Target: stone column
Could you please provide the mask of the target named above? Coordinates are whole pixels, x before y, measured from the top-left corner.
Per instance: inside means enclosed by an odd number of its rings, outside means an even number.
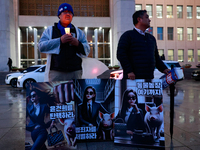
[[[0,0],[0,38],[0,65],[0,71],[8,71],[9,69],[7,65],[8,58],[10,57],[13,61],[13,65],[16,65],[16,59],[15,42],[15,20],[13,4],[13,0]]]
[[[38,65],[38,54],[37,41],[37,29],[35,28],[33,28],[34,36],[34,57],[35,65]]]
[[[19,21],[19,0],[13,0],[14,13],[15,17],[15,49],[16,57],[15,55],[16,62],[15,60],[16,66],[20,68],[21,66],[21,54],[20,43],[19,45],[20,41],[20,36]]]
[[[111,65],[118,65],[119,63],[116,57],[116,54],[118,42],[120,37],[125,31],[133,29],[134,25],[133,26],[132,16],[135,11],[135,0],[110,0],[110,16],[111,20],[112,38],[112,43],[113,43],[111,48],[112,54],[111,52],[112,56]]]

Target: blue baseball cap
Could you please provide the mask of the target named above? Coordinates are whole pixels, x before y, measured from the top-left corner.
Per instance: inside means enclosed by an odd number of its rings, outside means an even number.
[[[63,11],[68,10],[69,11],[74,15],[73,9],[71,5],[67,3],[64,3],[59,6],[57,16],[59,16]]]

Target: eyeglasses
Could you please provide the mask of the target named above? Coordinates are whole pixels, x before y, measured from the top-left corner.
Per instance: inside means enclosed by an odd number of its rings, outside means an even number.
[[[128,96],[129,101],[132,97],[133,100],[136,99],[136,96]]]
[[[30,98],[35,98],[36,96],[36,94],[32,94],[34,95],[30,95]]]
[[[87,92],[86,95],[89,95],[87,94],[91,95],[95,93],[91,91],[89,92]]]

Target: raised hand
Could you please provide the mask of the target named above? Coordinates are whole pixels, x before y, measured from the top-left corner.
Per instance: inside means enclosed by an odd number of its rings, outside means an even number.
[[[53,89],[54,94],[56,98],[56,102],[61,104],[65,104],[70,102],[74,100],[74,89],[73,82],[68,82],[66,83],[65,83],[55,86]]]

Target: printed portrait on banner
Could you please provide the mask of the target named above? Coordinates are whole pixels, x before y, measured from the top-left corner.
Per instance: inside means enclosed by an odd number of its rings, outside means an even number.
[[[26,101],[26,130],[25,145],[25,149],[55,149],[59,148],[70,149],[76,149],[77,146],[75,128],[75,116],[74,93],[74,85],[73,81],[65,81],[63,82],[53,82],[37,83],[33,83],[28,85],[26,90],[27,94]]]
[[[98,141],[113,140],[114,138],[113,126],[114,112],[114,96],[115,80],[109,79],[80,79],[78,80],[74,80],[75,86],[75,96],[74,94],[76,105],[76,137],[78,141],[83,141],[87,140],[94,141]]]
[[[139,79],[134,80],[117,80],[115,86],[115,108],[114,131],[115,135],[114,139],[114,143],[121,144],[125,144],[138,146],[151,147],[156,147],[163,148],[165,143],[164,132],[163,102],[162,85],[162,81],[159,79],[147,80]]]

